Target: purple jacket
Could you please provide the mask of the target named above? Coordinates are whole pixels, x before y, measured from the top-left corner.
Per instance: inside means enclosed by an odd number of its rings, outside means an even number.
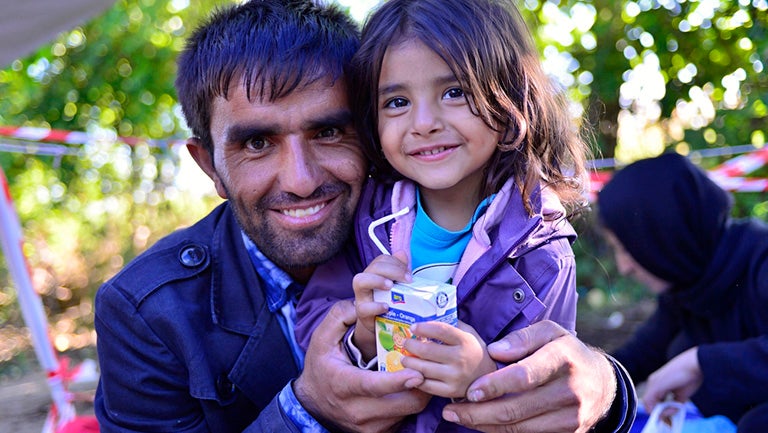
[[[493,342],[513,330],[520,329],[540,320],[549,319],[574,332],[577,300],[575,259],[571,245],[577,235],[565,217],[565,211],[555,194],[549,190],[536,190],[532,197],[533,216],[529,216],[524,209],[520,192],[510,180],[498,193],[486,211],[474,224],[472,237],[460,261],[453,282],[457,287],[458,317],[476,330],[486,343]],[[297,311],[296,338],[306,350],[313,330],[337,300],[353,297],[352,278],[381,253],[368,236],[367,229],[371,222],[408,206],[412,209],[409,213],[377,228],[376,235],[382,241],[389,239],[390,251],[409,250],[411,232],[415,218],[416,190],[412,181],[401,181],[392,186],[370,181],[366,186],[360,200],[355,226],[356,251],[348,251],[317,269],[301,297]],[[461,431],[460,426],[441,421],[441,410],[448,399],[434,397],[426,410],[416,416],[415,424],[408,423],[402,431]]]

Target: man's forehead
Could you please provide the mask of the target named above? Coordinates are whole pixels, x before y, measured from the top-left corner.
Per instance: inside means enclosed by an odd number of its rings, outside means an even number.
[[[297,85],[289,92],[282,91],[280,97],[274,98],[271,90],[256,87],[251,83],[240,82],[240,84],[230,86],[226,94],[218,95],[213,102],[213,108],[222,108],[227,105],[248,105],[265,108],[265,109],[298,105],[304,105],[316,103],[326,106],[343,106],[348,107],[346,83],[342,80],[331,81],[330,79],[323,79]]]
[[[253,102],[266,103],[272,102],[289,97],[293,94],[307,90],[320,90],[341,89],[346,91],[346,81],[342,78],[336,78],[324,73],[317,73],[301,77],[293,75],[287,76],[272,76],[264,73],[247,75],[240,73],[230,79],[226,92],[226,96],[229,100],[233,94],[238,94],[246,97]]]

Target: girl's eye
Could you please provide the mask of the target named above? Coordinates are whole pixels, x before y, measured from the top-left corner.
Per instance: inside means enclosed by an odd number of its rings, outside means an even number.
[[[448,89],[444,94],[442,98],[446,99],[463,98],[465,95],[463,89],[456,87]]]
[[[399,97],[395,97],[387,101],[384,106],[386,108],[399,108],[407,106],[410,103],[407,99]]]

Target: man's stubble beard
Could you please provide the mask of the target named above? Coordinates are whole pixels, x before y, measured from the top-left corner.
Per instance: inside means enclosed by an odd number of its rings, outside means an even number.
[[[319,227],[303,230],[287,230],[273,225],[267,217],[268,208],[258,205],[249,209],[241,200],[230,199],[232,208],[238,223],[249,238],[254,242],[261,252],[275,264],[284,270],[301,269],[317,266],[330,260],[345,244],[351,232],[354,214],[354,209],[349,209],[348,203],[351,199],[347,190],[345,204],[329,221]]]

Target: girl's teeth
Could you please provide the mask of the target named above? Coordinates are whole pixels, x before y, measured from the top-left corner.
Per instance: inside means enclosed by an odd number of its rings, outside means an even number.
[[[310,216],[315,214],[321,210],[326,204],[319,204],[310,208],[300,209],[293,209],[283,210],[282,213],[287,216],[298,218]]]
[[[430,155],[434,155],[442,152],[445,151],[445,147],[441,147],[437,148],[421,152],[420,151],[420,155],[424,155],[426,156]]]

